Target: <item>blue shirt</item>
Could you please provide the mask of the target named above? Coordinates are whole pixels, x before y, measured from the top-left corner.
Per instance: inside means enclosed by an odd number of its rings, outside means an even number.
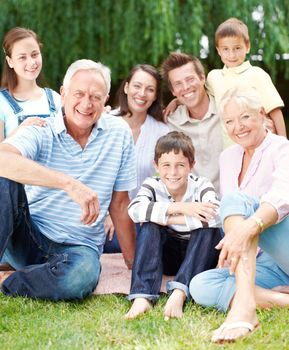
[[[54,118],[47,118],[47,127],[41,127],[31,126],[24,128],[5,141],[18,149],[23,156],[31,159],[47,167],[69,175],[91,188],[97,193],[101,210],[97,221],[89,226],[81,223],[80,219],[82,211],[79,205],[72,200],[65,191],[57,189],[27,185],[26,190],[30,211],[33,221],[44,235],[56,242],[67,244],[86,245],[101,252],[105,238],[103,220],[111,200],[113,191],[128,191],[136,188],[136,170],[133,139],[128,125],[121,119],[104,113],[94,127],[84,149],[67,133],[61,110]]]

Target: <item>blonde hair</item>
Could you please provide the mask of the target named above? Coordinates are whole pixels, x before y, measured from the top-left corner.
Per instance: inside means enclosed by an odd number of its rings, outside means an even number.
[[[221,99],[219,105],[219,112],[221,116],[223,116],[225,108],[229,102],[234,101],[241,108],[249,109],[255,111],[259,111],[262,106],[262,104],[260,96],[256,89],[253,87],[245,85],[239,85],[239,86],[228,89]]]

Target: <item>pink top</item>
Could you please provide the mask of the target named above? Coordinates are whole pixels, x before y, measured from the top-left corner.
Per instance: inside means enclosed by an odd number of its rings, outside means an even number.
[[[240,186],[238,186],[238,178],[241,170],[244,151],[241,146],[237,144],[230,147],[223,151],[220,157],[220,188],[221,196],[229,192],[239,190],[251,196],[259,198],[261,202],[267,202],[274,206],[278,213],[278,222],[282,220],[285,216],[289,215],[289,141],[284,137],[273,134],[269,131],[261,145],[257,147],[251,160],[249,166]]]

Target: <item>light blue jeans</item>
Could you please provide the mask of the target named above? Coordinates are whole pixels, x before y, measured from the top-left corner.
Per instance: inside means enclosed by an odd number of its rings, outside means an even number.
[[[257,258],[256,267],[256,284],[261,287],[271,289],[280,285],[289,285],[289,217],[286,217],[283,221],[268,228],[259,236],[259,245],[263,251]],[[226,311],[236,290],[235,276],[230,276],[228,268],[217,269],[206,271],[195,276],[190,283],[189,289],[192,297],[198,304],[208,307],[214,307],[221,311]],[[226,217],[233,215],[241,215],[248,219],[259,208],[259,200],[240,192],[230,194],[226,195],[222,198],[220,212],[222,223]]]
[[[18,295],[44,299],[57,300],[62,300],[81,299],[92,293],[97,284],[100,273],[100,268],[99,253],[90,247],[78,245],[69,245],[53,242],[41,233],[30,217],[26,196],[23,185],[0,177],[0,260],[4,254],[4,260],[16,269],[3,283],[1,289],[4,294],[14,296]]]

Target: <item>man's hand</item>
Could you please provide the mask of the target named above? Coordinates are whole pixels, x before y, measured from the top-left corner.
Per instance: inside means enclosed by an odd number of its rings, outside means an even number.
[[[75,202],[79,204],[82,209],[82,214],[80,220],[83,224],[87,225],[91,225],[96,221],[99,214],[100,208],[98,197],[96,193],[88,187],[83,184],[79,181],[72,179],[74,180],[68,184],[66,191],[68,194]]]
[[[107,215],[104,221],[104,230],[107,237],[108,234],[108,238],[110,242],[113,238],[115,229],[114,228],[113,222],[112,221],[110,215]]]

